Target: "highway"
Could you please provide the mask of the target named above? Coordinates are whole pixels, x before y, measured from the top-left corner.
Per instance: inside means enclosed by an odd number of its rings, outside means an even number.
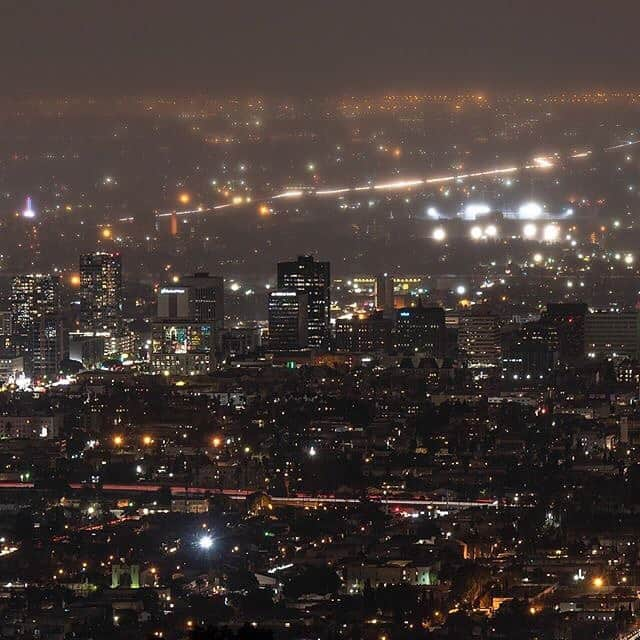
[[[347,186],[325,187],[319,189],[310,186],[287,190],[258,200],[263,203],[279,199],[299,199],[309,196],[314,196],[319,198],[354,193],[384,191],[403,191],[421,186],[444,184],[460,180],[513,174],[518,172],[532,170],[548,170],[556,168],[563,159],[561,155],[556,153],[552,155],[534,157],[531,162],[518,166],[495,167],[473,172],[464,172],[447,175],[440,175],[411,179],[405,179],[379,183],[371,183],[355,186]],[[229,208],[246,206],[246,202],[233,203],[229,202],[205,207],[156,213],[157,218],[207,213]],[[621,150],[640,143],[640,141],[627,141],[602,149],[606,152]],[[565,160],[577,160],[587,158],[593,153],[590,149],[566,155]]]
[[[232,499],[243,500],[254,492],[249,490],[233,489],[220,489],[194,486],[187,487],[174,485],[146,484],[108,483],[96,488],[106,493],[120,493],[127,494],[154,493],[168,485],[174,496],[202,495],[207,493],[224,495]],[[399,497],[369,496],[366,501],[390,507],[428,508],[447,509],[483,508],[499,508],[500,502],[496,499],[487,499],[471,501],[430,499],[422,496],[410,497]],[[273,503],[290,506],[309,507],[324,505],[357,504],[363,502],[361,498],[338,497],[333,495],[303,495],[298,494],[290,496],[270,496]],[[0,490],[30,491],[35,489],[34,483],[6,482],[0,482]],[[75,491],[94,488],[92,484],[70,483],[69,487]],[[520,505],[507,505],[516,507]]]

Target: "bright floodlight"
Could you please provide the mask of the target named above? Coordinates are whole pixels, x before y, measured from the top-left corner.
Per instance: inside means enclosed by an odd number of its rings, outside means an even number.
[[[435,219],[439,219],[440,215],[438,211],[435,207],[432,206],[427,209],[427,215],[431,218]]]
[[[459,295],[464,295],[466,292],[466,287],[462,285],[458,285],[456,288],[456,293]]]
[[[539,217],[543,214],[543,209],[541,205],[535,202],[527,202],[520,206],[518,212],[519,217],[523,219],[534,219]]]
[[[201,536],[198,543],[201,549],[206,550],[210,550],[213,545],[213,539],[211,536],[207,535],[202,535],[204,536]]]
[[[498,231],[496,226],[494,225],[490,225],[485,228],[485,233],[488,237],[495,238],[497,235]]]
[[[527,239],[533,239],[537,234],[537,228],[535,224],[532,223],[528,223],[523,226],[523,236]]]
[[[543,232],[543,240],[546,242],[556,242],[558,239],[560,234],[560,230],[558,226],[553,224],[549,224],[544,227]]]
[[[483,234],[482,231],[481,227],[477,226],[475,226],[471,228],[470,233],[472,239],[477,240],[481,239]]]
[[[445,241],[446,237],[446,232],[443,227],[439,227],[434,230],[433,235],[433,239],[439,242]]]
[[[634,262],[634,258],[632,254],[626,254],[624,258],[624,262],[629,265],[633,263]]]
[[[479,204],[471,203],[466,206],[464,210],[464,217],[470,219],[474,219],[478,216],[487,214],[491,212],[491,208],[485,204]]]

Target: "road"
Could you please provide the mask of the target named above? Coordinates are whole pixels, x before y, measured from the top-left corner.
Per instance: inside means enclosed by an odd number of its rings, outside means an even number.
[[[217,489],[209,487],[191,486],[187,488],[175,485],[113,483],[106,483],[101,486],[100,490],[107,493],[154,493],[168,485],[173,495],[177,496],[210,494],[214,495],[219,494],[227,496],[232,499],[242,500],[255,491],[236,489]],[[483,508],[496,508],[500,506],[500,502],[495,498],[471,501],[459,500],[442,500],[430,499],[422,496],[406,497],[369,496],[366,501],[392,507],[438,508],[447,509],[460,509],[476,507]],[[363,499],[320,494],[316,495],[297,494],[290,496],[271,496],[272,503],[302,507],[328,504],[359,504]],[[5,482],[0,482],[0,489],[29,491],[35,488],[33,483]],[[70,483],[70,488],[77,491],[94,487],[93,485],[78,483]]]

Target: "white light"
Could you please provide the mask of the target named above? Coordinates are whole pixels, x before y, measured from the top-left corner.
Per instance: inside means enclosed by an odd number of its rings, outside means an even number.
[[[231,284],[230,288],[233,292],[237,292],[241,287],[241,285],[237,283],[233,282],[235,283]]]
[[[464,295],[466,292],[466,287],[462,285],[460,285],[456,287],[456,293],[459,295]]]
[[[540,168],[550,168],[554,166],[552,161],[545,157],[535,157],[534,160],[535,165]]]
[[[538,253],[536,253],[533,257],[533,261],[536,263],[538,263],[542,262],[543,258],[542,254]]]
[[[494,225],[490,225],[485,228],[485,233],[488,237],[495,238],[497,235],[498,231],[496,226]]]
[[[446,238],[446,231],[441,227],[437,227],[433,232],[433,239],[439,242],[444,241]]]
[[[634,260],[633,255],[629,254],[626,254],[624,258],[624,262],[629,265],[633,263]]]
[[[543,209],[541,205],[535,202],[527,202],[520,206],[519,209],[518,214],[520,218],[527,219],[538,218],[543,213]]]
[[[527,239],[531,239],[535,237],[537,233],[537,226],[532,223],[528,223],[524,225],[523,230],[523,236]]]
[[[23,210],[22,215],[25,218],[29,219],[33,219],[35,216],[35,212],[33,209],[32,204],[31,197],[27,197],[25,209]]]
[[[207,535],[202,535],[204,536],[201,536],[198,543],[201,549],[206,550],[210,550],[213,545],[213,539],[211,536]]]
[[[483,234],[482,231],[481,227],[477,226],[471,227],[470,234],[472,238],[472,239],[477,240],[481,239]]]
[[[560,230],[558,226],[553,224],[549,224],[544,227],[543,232],[543,238],[545,242],[556,242],[558,239],[560,234]]]
[[[464,210],[464,217],[470,219],[474,219],[478,216],[487,214],[491,212],[491,208],[485,204],[477,204],[471,203],[466,206]]]
[[[309,456],[312,457],[316,456],[317,452],[315,448],[316,447],[311,446],[309,449]]]
[[[435,219],[439,219],[440,215],[438,211],[435,207],[432,206],[427,209],[427,213],[428,217]]]

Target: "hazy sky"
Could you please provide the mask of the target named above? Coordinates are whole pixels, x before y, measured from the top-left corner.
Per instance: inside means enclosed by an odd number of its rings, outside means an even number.
[[[111,92],[155,90],[178,93],[186,90],[308,93],[330,91],[377,91],[392,88],[468,87],[477,89],[542,87],[640,85],[640,1],[591,0],[463,0],[417,1],[343,0],[253,1],[137,0],[0,0],[0,90],[6,94],[22,90],[52,92],[94,90]]]

